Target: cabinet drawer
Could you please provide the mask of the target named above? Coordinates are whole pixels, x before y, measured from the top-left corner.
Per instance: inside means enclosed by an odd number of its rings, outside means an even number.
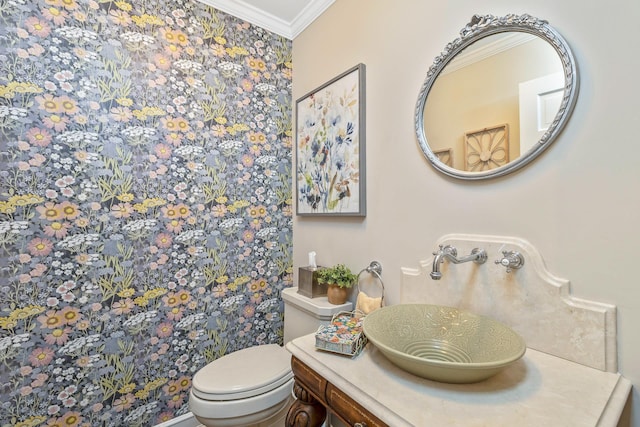
[[[325,392],[327,385],[327,381],[320,375],[311,369],[294,357],[292,357],[292,370],[295,376],[296,380],[304,384],[305,388],[314,395],[319,400],[324,403],[326,402],[325,397]]]
[[[360,423],[364,426],[369,427],[387,427],[387,425],[369,412],[363,408],[342,391],[329,383],[326,389],[326,395],[327,401],[332,410],[350,425],[355,425],[356,423]]]

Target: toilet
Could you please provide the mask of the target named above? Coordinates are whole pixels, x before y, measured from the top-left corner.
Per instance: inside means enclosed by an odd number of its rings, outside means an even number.
[[[210,363],[201,369],[194,375],[189,400],[190,410],[197,420],[206,427],[280,427],[284,425],[288,410],[294,399],[292,392],[294,380],[291,370],[291,354],[278,344],[268,344],[243,349],[226,355]],[[329,323],[333,315],[341,311],[352,311],[351,301],[341,305],[329,304],[326,297],[309,298],[298,293],[296,288],[287,288],[281,292],[285,305],[284,342],[315,332],[320,325]]]

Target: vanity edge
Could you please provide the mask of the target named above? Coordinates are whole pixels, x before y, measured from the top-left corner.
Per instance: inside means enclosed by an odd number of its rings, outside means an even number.
[[[387,376],[386,380],[396,382],[393,386],[401,389],[408,384],[419,382],[423,388],[426,383],[435,396],[423,396],[421,408],[415,412],[426,412],[437,407],[451,403],[451,396],[456,396],[455,386],[423,380],[405,372],[387,362],[372,344],[368,344],[361,354],[352,359],[344,356],[329,353],[316,349],[314,334],[310,334],[287,343],[286,348],[290,353],[310,368],[318,372],[328,381],[350,396],[365,409],[387,424],[400,427],[416,425],[416,419],[406,415],[408,407],[391,407],[377,399],[375,390],[368,390],[367,381],[359,381],[355,374],[350,378],[344,372],[353,371],[353,363],[360,361],[364,369],[383,369]],[[547,369],[539,361],[549,361],[555,365],[589,373],[601,389],[607,390],[608,395],[600,394],[597,398],[597,405],[589,405],[586,416],[583,412],[578,417],[589,417],[589,424],[584,424],[584,419],[578,425],[592,425],[596,427],[616,427],[623,411],[631,389],[631,383],[618,373],[604,372],[528,348],[523,363],[524,368],[532,370],[536,383],[529,379],[522,380],[531,383],[533,387],[549,387],[542,385],[544,375],[555,376],[563,374],[554,371],[546,372],[539,372]],[[525,412],[519,414],[515,413],[513,420],[501,420],[505,423],[496,425],[510,425],[514,421],[524,427],[528,420],[532,425],[538,425],[539,419]],[[475,385],[471,384],[459,395],[483,389],[483,384]],[[575,393],[576,402],[584,400],[584,395]],[[603,408],[598,412],[588,413],[595,407]],[[521,409],[528,407],[529,401],[517,407]],[[549,407],[536,408],[548,412]],[[445,398],[437,397],[440,392],[444,393]],[[502,412],[497,418],[505,418]],[[452,403],[460,406],[460,401]],[[531,384],[525,384],[527,389]],[[527,395],[519,397],[525,399]]]

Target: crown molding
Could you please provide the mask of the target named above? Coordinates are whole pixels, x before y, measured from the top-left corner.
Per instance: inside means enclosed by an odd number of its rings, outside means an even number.
[[[334,3],[335,0],[313,0],[291,21],[287,21],[241,0],[196,0],[255,25],[292,40],[298,35],[330,6]]]
[[[504,33],[503,37],[497,38],[493,41],[488,43],[479,44],[480,47],[473,46],[473,49],[467,48],[457,55],[445,68],[441,74],[444,75],[465,67],[525,43],[535,39],[535,35],[519,32],[513,32],[509,33]]]
[[[334,0],[313,0],[307,4],[307,5],[294,19],[291,23],[292,36],[292,40],[296,37],[328,8],[336,1]]]

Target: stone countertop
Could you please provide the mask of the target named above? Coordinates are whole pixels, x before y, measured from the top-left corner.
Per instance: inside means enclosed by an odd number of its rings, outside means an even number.
[[[391,426],[425,426],[429,425],[455,427],[545,426],[580,427],[596,426],[601,427],[616,426],[631,390],[631,383],[619,374],[604,372],[534,350],[528,348],[524,357],[494,377],[476,384],[457,385],[440,383],[424,379],[402,371],[390,362],[372,343],[368,343],[362,353],[352,358],[315,349],[314,333],[290,341],[286,347],[292,354],[362,405],[366,409]]]

